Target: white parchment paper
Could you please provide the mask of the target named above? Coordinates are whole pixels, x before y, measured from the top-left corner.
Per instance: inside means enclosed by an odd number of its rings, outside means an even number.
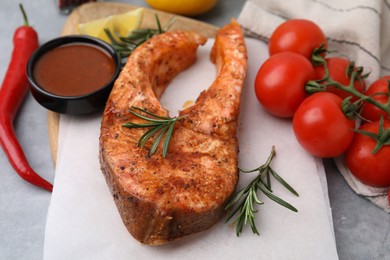
[[[247,42],[249,61],[248,74],[242,97],[240,121],[238,135],[240,146],[239,163],[242,168],[251,169],[262,165],[269,155],[272,145],[276,146],[277,156],[272,164],[274,169],[297,190],[300,196],[296,197],[275,182],[273,186],[274,193],[294,205],[300,212],[294,213],[271,201],[261,194],[260,198],[266,203],[260,207],[255,220],[261,235],[254,235],[248,226],[240,237],[236,237],[234,228],[222,220],[211,229],[184,238],[163,246],[149,246],[140,244],[126,231],[100,169],[98,158],[98,141],[100,129],[100,115],[95,115],[79,117],[61,116],[58,155],[54,189],[47,219],[44,252],[44,259],[187,259],[338,259],[337,255],[330,212],[324,169],[321,161],[307,154],[296,142],[289,120],[277,119],[266,113],[261,107],[255,97],[253,83],[258,69],[268,55],[266,44],[248,38]],[[209,60],[209,53],[213,42],[211,38],[208,43],[198,51],[198,61],[188,70],[179,75],[171,84],[163,95],[161,102],[174,116],[186,101],[191,100],[195,101],[199,93],[210,85],[215,78],[215,67]],[[252,174],[240,174],[239,188],[245,185],[256,175]]]

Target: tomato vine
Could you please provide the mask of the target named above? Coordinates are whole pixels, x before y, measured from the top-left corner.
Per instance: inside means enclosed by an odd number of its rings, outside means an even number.
[[[355,63],[351,60],[345,72],[350,80],[348,85],[344,85],[330,77],[328,65],[325,59],[322,54],[326,51],[322,46],[313,52],[312,59],[312,63],[316,66],[323,66],[325,71],[325,75],[322,79],[311,80],[306,83],[305,88],[306,93],[313,93],[323,91],[327,91],[328,87],[332,86],[345,92],[351,94],[351,96],[357,97],[359,99],[355,102],[351,102],[349,98],[343,102],[343,110],[348,113],[345,114],[351,118],[351,110],[355,114],[356,111],[360,109],[363,103],[366,102],[371,104],[379,108],[384,111],[390,116],[390,99],[385,103],[379,102],[370,95],[366,95],[358,91],[354,86],[354,82],[357,80],[362,80],[368,77],[369,73],[363,74],[363,66],[355,67]],[[388,89],[390,93],[390,81],[388,81]]]

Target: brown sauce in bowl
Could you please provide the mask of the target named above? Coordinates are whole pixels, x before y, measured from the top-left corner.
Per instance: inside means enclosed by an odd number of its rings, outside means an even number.
[[[106,51],[98,47],[88,44],[77,43],[79,44],[70,44],[61,46],[51,50],[42,55],[37,61],[34,68],[33,75],[35,81],[39,84],[41,88],[50,93],[61,96],[80,96],[95,92],[109,83],[115,73],[116,67],[114,60]]]

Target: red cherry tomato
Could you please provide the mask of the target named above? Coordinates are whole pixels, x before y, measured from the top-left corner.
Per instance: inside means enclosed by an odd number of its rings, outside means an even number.
[[[370,96],[377,101],[384,104],[389,101],[389,96],[385,94],[379,94],[381,93],[389,93],[388,84],[389,86],[390,76],[384,76],[376,81],[372,84],[371,85],[365,94],[365,95]],[[379,120],[382,115],[385,119],[390,119],[390,114],[387,113],[376,106],[373,105],[366,102],[363,106],[362,112],[361,114],[363,118],[369,121],[375,121]],[[377,93],[379,93],[377,95],[373,95]]]
[[[340,57],[332,57],[326,59],[327,64],[329,72],[329,77],[333,80],[343,85],[347,86],[350,82],[350,78],[347,74],[346,71],[350,63],[348,59]],[[326,89],[344,99],[350,96],[350,94],[344,91],[338,89],[331,86]],[[365,82],[362,78],[361,80],[354,80],[354,88],[360,92],[360,93],[364,93],[365,87]],[[323,66],[315,66],[316,78],[321,79],[325,76],[325,71]],[[359,98],[353,97],[351,101],[355,101]]]
[[[278,26],[272,34],[270,38],[269,45],[269,51],[270,55],[285,51],[291,51],[300,54],[311,60],[311,55],[314,49],[319,48],[323,43],[325,48],[327,48],[328,44],[327,40],[323,32],[319,26],[313,22],[309,20],[301,19],[293,19],[285,22]]]
[[[272,114],[281,117],[292,117],[295,111],[303,100],[307,97],[304,88],[305,83],[315,77],[314,69],[311,63],[301,55],[291,52],[283,52],[271,56],[259,69],[255,82],[255,90],[257,98],[266,110]]]
[[[385,187],[390,186],[390,145],[385,145],[374,154],[372,152],[377,142],[371,137],[358,133],[356,133],[352,143],[345,154],[346,163],[352,174],[362,182],[368,185],[372,186]],[[362,125],[359,129],[377,134],[379,127],[379,121],[372,122]],[[390,128],[390,120],[384,120],[384,128],[386,129]]]
[[[320,92],[312,95],[304,100],[297,110],[293,118],[293,128],[296,138],[303,148],[313,155],[324,158],[336,157],[345,151],[348,147],[353,139],[355,122],[344,115],[341,108],[342,99],[333,93],[325,92]]]

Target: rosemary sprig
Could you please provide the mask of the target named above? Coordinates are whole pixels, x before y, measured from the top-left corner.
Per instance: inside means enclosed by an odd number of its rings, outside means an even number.
[[[299,196],[297,192],[284,180],[274,171],[270,165],[274,157],[276,156],[275,147],[273,146],[270,154],[264,165],[252,170],[244,170],[240,168],[238,169],[244,173],[258,172],[257,177],[250,182],[247,187],[242,189],[233,197],[225,208],[225,210],[232,209],[226,218],[226,222],[230,221],[236,213],[239,213],[233,222],[236,226],[236,235],[239,236],[242,231],[244,226],[249,222],[253,233],[259,235],[259,232],[254,221],[256,212],[259,210],[255,209],[255,204],[260,205],[264,203],[258,198],[257,193],[259,190],[272,200],[285,207],[295,212],[299,211],[295,207],[273,194],[271,187],[271,175],[288,190],[295,195]]]
[[[116,34],[116,38],[108,29],[104,29],[107,35],[111,42],[111,44],[120,57],[123,63],[124,63],[127,57],[139,46],[154,36],[160,34],[165,33],[172,26],[174,22],[174,18],[171,18],[165,28],[162,28],[160,21],[156,13],[155,15],[156,23],[157,25],[157,29],[137,29],[132,31],[131,34],[125,37],[117,35]]]
[[[166,157],[167,155],[170,142],[173,132],[175,123],[181,119],[185,116],[177,117],[172,117],[174,118],[160,116],[138,107],[132,106],[130,112],[137,117],[148,122],[146,123],[136,123],[130,122],[122,125],[123,127],[130,128],[150,128],[144,132],[137,142],[137,146],[144,147],[147,141],[152,137],[156,136],[152,144],[150,151],[150,155],[154,154],[158,147],[160,142],[164,139],[163,146],[163,157]],[[147,115],[144,115],[136,111],[138,111],[143,113]]]

